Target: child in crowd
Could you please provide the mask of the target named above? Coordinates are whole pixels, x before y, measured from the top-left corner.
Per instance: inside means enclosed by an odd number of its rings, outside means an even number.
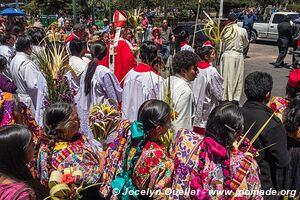
[[[194,131],[201,134],[205,134],[205,128],[208,117],[211,112],[216,105],[218,105],[218,101],[221,101],[224,89],[223,86],[223,79],[216,69],[212,64],[216,60],[217,54],[216,56],[216,51],[213,46],[209,43],[205,43],[204,46],[197,49],[197,54],[200,56],[201,60],[198,64],[199,73],[193,83],[193,91],[195,99],[196,105],[194,122],[193,123],[194,127]]]
[[[194,97],[192,89],[192,81],[194,81],[197,76],[198,72],[198,63],[200,59],[198,55],[190,51],[179,51],[175,56],[173,60],[173,66],[175,74],[170,77],[170,85],[172,98],[174,109],[178,114],[178,118],[174,122],[175,133],[181,128],[192,129],[193,125],[194,108],[195,102]],[[168,80],[165,81],[168,82]],[[166,94],[163,95],[166,96]]]
[[[152,40],[157,46],[160,51],[162,48],[162,41],[160,29],[158,27],[154,27],[152,30]]]
[[[125,77],[123,94],[122,101],[122,118],[127,120],[133,121],[137,119],[137,112],[142,103],[150,99],[159,99],[160,94],[163,84],[163,78],[159,74],[158,70],[153,68],[154,61],[157,59],[157,46],[153,42],[147,41],[142,43],[140,50],[141,63],[137,66],[130,70]]]

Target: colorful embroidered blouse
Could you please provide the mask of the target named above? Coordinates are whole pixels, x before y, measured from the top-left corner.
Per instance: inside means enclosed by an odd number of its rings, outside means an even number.
[[[175,169],[173,177],[173,182],[172,189],[178,191],[187,191],[190,187],[191,181],[194,177],[194,173],[198,171],[199,160],[201,149],[201,144],[204,138],[198,134],[188,130],[182,129],[177,133],[171,150],[171,154],[175,161]],[[208,190],[225,190],[223,183],[224,179],[221,162],[216,158],[211,159],[207,157],[205,159],[203,174],[204,173],[206,177],[202,183],[203,189]],[[243,179],[239,185],[237,190],[259,190],[261,186],[259,178],[259,169],[257,164],[254,159],[250,159],[251,163]],[[230,159],[230,171],[232,175],[237,174],[237,170],[241,165],[241,160],[245,159],[245,154],[238,150],[236,150],[231,152]],[[178,192],[172,197],[175,199],[187,199],[191,197],[186,193],[181,196]],[[261,199],[261,197],[258,193],[258,195],[246,196],[247,199]],[[214,199],[221,199],[225,196],[218,196],[217,195],[212,197]]]
[[[79,135],[79,139],[75,141],[67,142],[56,142],[54,148],[51,150],[49,149],[48,142],[42,142],[38,156],[38,162],[37,166],[38,172],[38,176],[42,184],[46,185],[49,179],[49,177],[52,171],[57,170],[59,166],[63,168],[74,167],[78,167],[82,171],[84,175],[83,182],[86,185],[95,184],[100,178],[101,172],[99,166],[100,163],[97,152],[92,149],[90,144],[89,144],[84,136]]]
[[[153,142],[147,142],[144,147],[140,156],[134,168],[132,178],[131,176],[134,186],[139,190],[146,189],[148,188],[154,190],[164,190],[171,187],[171,183],[173,170],[173,162],[167,154],[163,146]],[[100,194],[106,199],[110,197],[113,199],[117,198],[112,193],[111,183],[122,170],[122,163],[123,165],[125,151],[127,147],[129,138],[131,137],[131,133],[129,129],[131,125],[129,121],[124,121],[118,126],[117,134],[113,143],[108,147],[107,152],[106,163],[104,167],[103,174],[100,182],[104,184],[100,186]],[[132,148],[128,155],[128,164],[134,156],[136,148]],[[160,196],[159,198],[163,199],[167,199],[167,196]]]
[[[148,188],[151,190],[159,190],[163,191],[167,189],[167,188],[171,188],[172,179],[172,175],[174,167],[173,161],[167,154],[164,147],[160,145],[153,142],[147,142],[137,163],[135,167],[134,166],[133,182],[137,189],[142,190],[142,189],[147,190]],[[153,198],[167,199],[168,198],[162,191],[159,197],[154,194]]]

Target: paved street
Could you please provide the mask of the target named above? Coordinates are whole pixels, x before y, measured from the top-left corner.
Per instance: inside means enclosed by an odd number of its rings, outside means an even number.
[[[273,62],[275,62],[276,59],[278,54],[278,48],[275,43],[269,42],[259,42],[254,44],[250,44],[250,49],[248,55],[251,57],[246,59],[245,64],[245,77],[250,73],[256,71],[260,71],[269,73],[272,75],[274,84],[273,83],[273,87],[272,96],[285,96],[285,88],[290,70],[285,68],[274,68],[274,66],[268,63]],[[287,55],[285,62],[290,63],[292,62],[292,58],[291,55]],[[245,94],[243,93],[240,103],[243,104],[246,100]]]

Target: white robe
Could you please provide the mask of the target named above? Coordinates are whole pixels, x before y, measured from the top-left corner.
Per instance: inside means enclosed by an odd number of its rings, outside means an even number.
[[[155,73],[151,71],[143,72],[137,72],[132,68],[125,77],[123,94],[122,103],[122,118],[127,120],[133,121],[137,120],[137,116],[139,107],[146,101],[152,99],[160,99],[160,96],[163,84],[163,78]]]
[[[23,52],[17,52],[15,57],[12,60],[10,64],[10,72],[12,76],[13,80],[17,87],[17,93],[21,101],[27,105],[31,110],[33,114],[34,115],[35,115],[35,111],[37,107],[37,104],[40,104],[41,98],[40,96],[38,100],[38,92],[39,92],[38,88],[46,87],[45,86],[46,80],[43,79],[45,79],[42,74],[39,70],[37,66],[32,62],[29,55]],[[44,84],[40,86],[39,85],[39,84]]]
[[[84,71],[81,76],[80,82],[80,86],[79,95],[80,96],[79,105],[77,108],[79,113],[81,130],[94,145],[101,145],[99,142],[95,141],[94,137],[89,125],[88,120],[89,112],[92,107],[100,103],[104,103],[107,99],[113,99],[117,101],[115,102],[120,102],[122,98],[122,89],[117,79],[113,73],[106,67],[100,65],[99,67],[98,65],[91,81],[91,89],[88,95],[85,95],[84,88],[84,82],[87,70],[87,67]]]
[[[196,78],[192,83],[193,87],[193,91],[195,99],[196,105],[195,113],[195,117],[193,122],[193,126],[196,127],[205,128],[208,118],[209,114],[210,114],[214,107],[218,105],[218,101],[221,101],[224,89],[223,86],[223,79],[219,73],[217,71],[211,64],[210,66],[204,69],[199,69],[199,72]]]
[[[11,80],[12,80],[12,77],[10,73],[9,66],[10,68],[10,63],[15,54],[14,49],[13,47],[10,47],[6,45],[0,45],[0,55],[4,56],[6,58],[7,62],[7,67],[5,71],[4,72],[5,75]]]
[[[190,45],[186,44],[184,45],[180,48],[180,51],[189,51],[194,52],[195,51]]]
[[[191,83],[187,81],[181,76],[177,74],[176,76],[171,76],[170,78],[171,90],[171,95],[173,103],[174,109],[178,114],[178,118],[172,123],[175,131],[175,134],[180,128],[191,129],[193,128],[194,107],[195,103]]]
[[[243,54],[244,50],[248,45],[248,38],[247,31],[243,28],[237,26],[237,24],[232,24],[233,28],[237,30],[237,35],[234,39],[227,41],[223,42],[223,53],[220,60],[220,73],[224,79],[224,89],[223,100],[227,100],[231,101],[234,100],[239,101],[242,93],[243,88],[244,76],[244,58]],[[224,38],[228,38],[233,32],[229,31],[224,34]]]
[[[76,93],[74,100],[75,104],[78,104],[79,102],[80,96],[79,92],[80,86],[80,82],[81,76],[84,70],[87,68],[88,64],[87,62],[86,62],[82,59],[76,56],[71,56],[69,59],[69,64],[71,68],[66,70],[65,75],[67,77],[70,89],[75,91]]]

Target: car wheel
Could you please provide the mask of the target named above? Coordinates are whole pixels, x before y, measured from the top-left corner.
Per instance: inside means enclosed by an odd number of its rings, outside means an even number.
[[[255,43],[257,40],[257,34],[253,29],[252,31],[251,38],[250,39],[250,43]]]

